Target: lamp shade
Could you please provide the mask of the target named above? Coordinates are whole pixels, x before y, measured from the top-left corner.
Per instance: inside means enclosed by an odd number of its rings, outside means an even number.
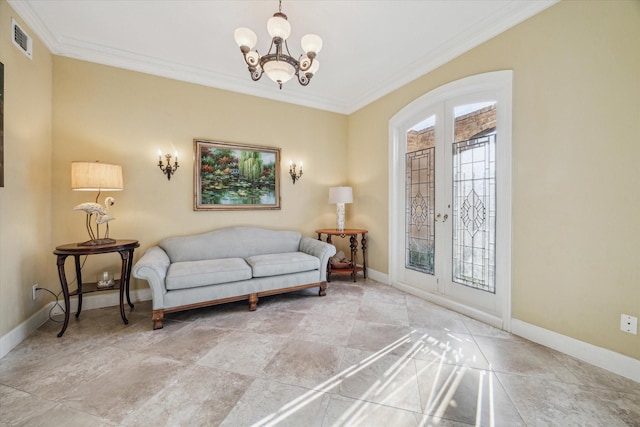
[[[275,82],[280,83],[284,83],[290,80],[295,74],[295,70],[293,66],[287,62],[283,61],[272,60],[264,63],[263,68],[266,74]]]
[[[319,61],[316,59],[314,59],[312,64],[310,68],[305,72],[309,73],[314,74],[318,71],[319,67]]]
[[[257,35],[253,31],[249,29],[244,27],[240,27],[235,30],[234,34],[234,38],[239,47],[243,47],[244,46],[250,49],[253,49],[257,42]]]
[[[273,38],[278,37],[285,41],[289,36],[291,32],[291,26],[287,20],[282,15],[278,16],[275,15],[269,19],[267,23],[267,28],[269,35]]]
[[[71,165],[71,186],[72,190],[83,191],[119,191],[123,190],[123,184],[122,169],[120,165],[96,162],[80,162],[74,161]]]
[[[308,34],[303,36],[301,40],[301,46],[304,52],[307,53],[311,52],[317,54],[321,50],[323,45],[322,40],[318,35],[312,34]]]
[[[352,187],[338,186],[340,187],[330,187],[329,192],[329,204],[340,203],[353,203],[353,196]]]

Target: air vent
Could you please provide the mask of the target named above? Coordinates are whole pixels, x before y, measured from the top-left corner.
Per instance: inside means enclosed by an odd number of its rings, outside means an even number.
[[[30,59],[32,59],[32,39],[17,23],[13,17],[12,19],[12,40],[15,45]]]

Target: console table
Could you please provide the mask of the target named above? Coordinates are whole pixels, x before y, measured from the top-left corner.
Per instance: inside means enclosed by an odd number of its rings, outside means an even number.
[[[96,284],[85,284],[85,288],[83,291],[83,284],[81,274],[81,268],[80,257],[84,256],[119,252],[122,262],[120,279],[116,281],[114,287],[109,289],[119,288],[120,313],[124,323],[128,324],[124,309],[124,294],[130,307],[134,307],[130,300],[129,287],[130,275],[134,251],[139,245],[138,240],[116,240],[115,243],[91,246],[86,246],[74,243],[58,246],[53,253],[57,256],[57,260],[58,272],[65,303],[65,316],[63,326],[61,330],[56,336],[61,337],[68,326],[70,309],[70,296],[78,295],[78,305],[75,317],[78,318],[80,314],[82,306],[82,294],[98,291],[103,289],[98,289]],[[77,282],[77,290],[70,293],[65,273],[65,261],[68,256],[73,256],[75,259],[75,266]]]
[[[356,281],[356,276],[358,272],[362,271],[365,279],[367,278],[366,257],[366,235],[369,231],[365,229],[346,229],[342,230],[334,229],[319,229],[314,231],[318,234],[318,240],[322,240],[322,234],[326,234],[326,243],[332,243],[332,236],[338,236],[342,238],[349,236],[352,268],[337,268],[335,269],[331,267],[331,262],[328,263],[327,270],[327,281],[330,282],[331,273],[338,274],[350,274],[354,282]],[[362,261],[362,267],[357,266],[357,257],[358,243],[357,238],[360,233],[361,237]]]

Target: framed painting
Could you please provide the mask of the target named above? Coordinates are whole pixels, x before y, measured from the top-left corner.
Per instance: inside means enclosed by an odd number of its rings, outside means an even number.
[[[263,209],[280,209],[280,149],[269,147],[194,139],[194,210],[240,210]]]

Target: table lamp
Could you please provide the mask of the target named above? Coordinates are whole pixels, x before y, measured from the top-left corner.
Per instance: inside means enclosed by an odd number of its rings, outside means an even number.
[[[108,237],[109,231],[109,226],[108,222],[116,218],[109,215],[109,207],[114,204],[115,200],[113,197],[106,197],[104,207],[98,203],[98,199],[102,191],[123,191],[122,167],[118,165],[97,162],[80,162],[74,161],[71,165],[71,188],[75,191],[98,191],[95,203],[89,202],[75,206],[72,210],[83,210],[86,214],[85,226],[91,240],[78,244],[84,246],[91,246],[115,243],[115,240]],[[99,228],[100,224],[106,224],[106,229],[104,237],[100,239],[100,232]],[[94,230],[93,223],[95,223],[95,232]]]
[[[335,203],[337,212],[337,231],[344,231],[345,225],[345,203],[353,203],[353,196],[352,187],[340,186],[338,187],[330,187],[329,192],[329,203],[331,204]]]

